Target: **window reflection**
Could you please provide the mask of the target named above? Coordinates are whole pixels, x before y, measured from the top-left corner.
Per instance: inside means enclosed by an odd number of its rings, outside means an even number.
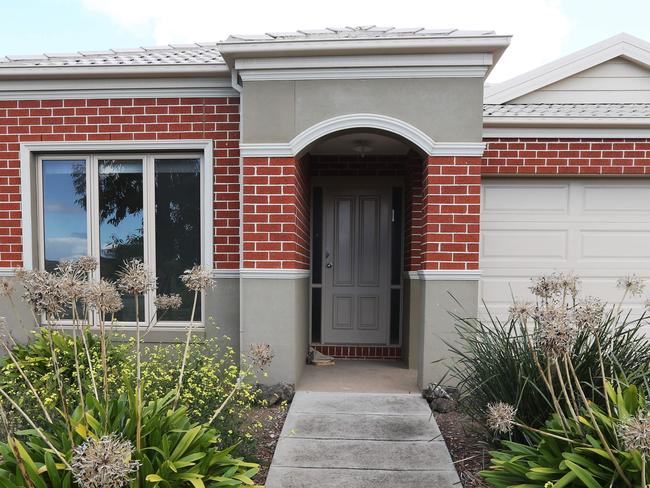
[[[99,167],[100,265],[100,273],[103,278],[113,281],[117,279],[117,272],[126,260],[137,258],[144,261],[143,186],[143,165],[141,160],[116,159],[114,160],[99,160]],[[135,321],[135,298],[130,296],[123,296],[124,309],[116,314],[115,319],[123,321]],[[140,296],[139,311],[139,320],[144,320],[144,299]]]
[[[178,293],[183,297],[183,305],[179,311],[166,311],[162,317],[163,321],[189,321],[193,299],[193,293],[188,292],[179,278],[183,271],[201,262],[200,255],[201,244],[200,221],[200,167],[198,159],[155,159],[155,213],[156,235],[156,265],[159,294]],[[200,302],[195,313],[195,320],[200,320]]]
[[[88,254],[86,206],[86,162],[82,160],[43,160],[42,166],[44,259],[46,271],[53,271],[61,260],[71,260]]]

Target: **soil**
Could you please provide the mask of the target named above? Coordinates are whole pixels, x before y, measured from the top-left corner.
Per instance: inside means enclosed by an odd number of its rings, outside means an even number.
[[[481,488],[489,487],[478,473],[489,466],[490,457],[488,452],[491,448],[484,429],[478,424],[460,412],[450,412],[448,413],[434,413],[436,420],[445,440],[460,478],[463,488]]]
[[[255,476],[254,481],[259,484],[264,485],[267,475],[279,437],[285,421],[289,406],[287,405],[276,405],[271,407],[256,407],[251,411],[250,418],[251,422],[259,421],[263,427],[256,437],[257,441],[257,448],[249,459],[260,464],[260,472]]]

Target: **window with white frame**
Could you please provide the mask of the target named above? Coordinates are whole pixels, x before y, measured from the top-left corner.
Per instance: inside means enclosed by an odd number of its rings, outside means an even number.
[[[43,156],[38,158],[38,177],[40,260],[41,269],[52,271],[60,261],[73,259],[89,254],[99,260],[99,267],[93,279],[115,280],[117,272],[125,260],[138,258],[157,274],[158,294],[179,293],[183,299],[182,309],[166,312],[161,321],[175,323],[189,321],[193,299],[178,278],[184,270],[201,263],[202,250],[201,211],[202,191],[201,156],[194,154],[124,154],[69,155]],[[135,322],[135,302],[133,297],[123,297],[125,306],[115,317],[123,325]],[[153,303],[139,303],[140,319],[148,322],[154,314]]]

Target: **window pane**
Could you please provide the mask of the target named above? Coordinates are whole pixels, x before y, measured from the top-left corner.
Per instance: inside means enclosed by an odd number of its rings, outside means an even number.
[[[156,240],[156,265],[159,294],[178,293],[183,297],[183,304],[180,310],[166,312],[158,318],[164,321],[190,321],[193,293],[187,291],[179,278],[183,271],[201,263],[200,254],[201,249],[200,214],[200,165],[198,159],[156,159],[155,164],[155,204]],[[200,304],[198,304],[194,320],[200,320]]]
[[[88,254],[87,239],[86,196],[86,164],[84,160],[44,160],[42,164],[44,252],[45,269],[53,272],[60,260],[70,260]]]
[[[120,160],[99,160],[99,167],[100,264],[100,275],[105,279],[116,280],[118,271],[126,260],[136,258],[144,261],[143,222],[143,166],[141,160],[118,159]],[[133,297],[123,296],[125,308],[116,315],[116,319],[122,321],[135,321],[135,301]],[[144,320],[144,304],[141,296],[139,307],[139,320]]]

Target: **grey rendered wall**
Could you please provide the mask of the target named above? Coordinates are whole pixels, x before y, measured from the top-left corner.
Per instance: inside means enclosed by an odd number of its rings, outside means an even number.
[[[207,291],[205,302],[205,332],[207,338],[228,336],[235,351],[238,355],[240,348],[240,338],[239,321],[240,309],[239,305],[240,291],[240,280],[237,278],[219,278],[215,280],[216,284],[215,288]]]
[[[309,278],[290,279],[248,278],[241,277],[241,298],[242,302],[241,319],[241,343],[242,355],[245,355],[250,345],[257,343],[270,344],[275,355],[268,372],[268,376],[261,381],[271,384],[282,381],[297,383],[306,362],[308,342]]]
[[[242,143],[286,143],[302,131],[317,123],[336,116],[354,113],[375,113],[397,118],[420,129],[436,141],[453,142],[480,142],[482,137],[482,112],[483,80],[479,78],[437,78],[429,79],[331,80],[289,81],[249,81],[244,83],[242,116],[243,124]]]
[[[227,336],[231,338],[231,343],[237,353],[239,349],[239,279],[218,279],[216,288],[206,291],[205,301],[206,312],[205,332],[196,332],[210,338]],[[36,328],[33,316],[28,305],[22,300],[23,288],[21,283],[14,277],[7,277],[14,287],[12,298],[13,306],[7,297],[0,297],[0,316],[6,318],[9,331],[17,342],[24,343],[29,339],[31,334]],[[169,330],[161,326],[153,329],[147,336],[144,342],[151,343],[170,343],[184,340],[187,334],[182,330]],[[120,330],[120,334],[128,336],[134,336],[136,332],[132,329],[127,331]]]
[[[404,289],[403,305],[404,309],[403,320],[404,328],[403,347],[407,352],[404,357],[409,369],[417,369],[421,362],[422,349],[420,346],[420,340],[422,332],[422,289],[420,280],[404,278]]]
[[[442,380],[449,364],[455,359],[450,355],[446,342],[453,342],[456,336],[454,327],[455,320],[451,313],[467,317],[477,317],[479,280],[420,280],[422,299],[422,317],[419,344],[421,355],[419,359],[420,363],[418,368],[418,383],[421,388],[430,383],[436,383]]]

